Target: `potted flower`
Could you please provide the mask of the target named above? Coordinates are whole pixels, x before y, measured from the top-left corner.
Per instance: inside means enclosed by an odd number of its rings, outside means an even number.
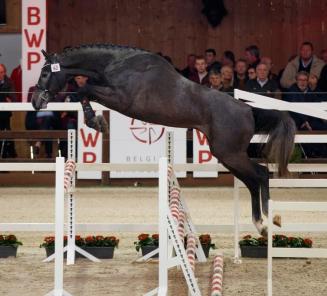
[[[148,234],[140,234],[138,237],[138,241],[134,243],[136,250],[138,253],[140,249],[142,253],[142,256],[144,256],[149,253],[158,248],[159,244],[159,236],[158,234],[154,234],[151,236]],[[151,257],[152,258],[158,258],[159,254],[156,254]]]
[[[11,235],[0,235],[0,258],[6,258],[10,256],[12,256],[16,257],[17,253],[18,246],[23,244],[19,241],[18,241],[15,235],[9,234]]]
[[[242,257],[259,258],[267,258],[267,245],[268,243],[267,238],[262,237],[256,238],[249,235],[245,235],[243,239],[239,241],[239,243],[241,250]],[[288,248],[312,248],[312,240],[306,238],[304,239],[300,237],[288,237],[284,235],[273,235],[273,247]]]
[[[117,246],[118,249],[119,240],[114,236],[107,236],[105,237],[101,235],[97,235],[99,236],[89,236],[85,237],[84,241],[84,245],[82,247],[84,250],[96,257],[100,259],[112,259],[114,254],[114,250]]]
[[[75,245],[80,247],[89,253],[96,257],[100,259],[109,259],[113,258],[114,252],[114,247],[118,247],[119,241],[116,237],[112,236],[105,237],[101,235],[95,236],[88,236],[84,238],[76,234],[75,239]],[[41,248],[45,248],[47,257],[53,254],[55,249],[55,236],[49,236],[45,237],[43,242],[40,246]],[[67,236],[64,236],[64,245],[67,245]],[[85,257],[77,252],[76,253],[76,258],[81,257]],[[66,252],[65,255],[66,257]]]
[[[210,249],[211,248],[215,249],[215,244],[213,244],[212,245],[211,240],[212,242],[211,237],[209,234],[203,234],[199,236],[199,240],[201,244],[203,250],[206,257],[207,258],[209,257],[209,253]]]

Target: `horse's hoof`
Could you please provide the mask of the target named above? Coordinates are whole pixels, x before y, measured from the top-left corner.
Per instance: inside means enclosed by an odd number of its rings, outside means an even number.
[[[281,227],[281,216],[279,215],[275,215],[273,219],[273,224],[279,227]]]
[[[268,236],[268,227],[267,226],[263,226],[263,227],[260,234],[264,237],[267,238]]]

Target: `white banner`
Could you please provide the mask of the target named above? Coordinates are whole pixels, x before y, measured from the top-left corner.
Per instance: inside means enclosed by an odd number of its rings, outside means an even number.
[[[160,157],[165,156],[166,152],[166,131],[174,131],[174,163],[186,163],[186,129],[172,128],[159,125],[151,124],[127,117],[117,112],[110,111],[110,163],[126,163],[131,164],[158,163]],[[158,172],[110,172],[110,178],[158,178]],[[186,173],[177,173],[177,177],[186,177]]]
[[[193,129],[193,163],[198,164],[208,164],[212,163],[213,164],[218,162],[216,158],[211,154],[208,144],[208,141],[205,135],[199,131],[195,129]],[[205,177],[216,177],[218,176],[218,172],[196,172],[196,170],[193,174],[194,179],[195,178],[200,177],[198,178]]]
[[[78,163],[102,163],[102,133],[99,132],[87,127],[84,123],[84,116],[83,111],[78,111],[78,132],[77,136],[78,142]],[[77,175],[78,179],[101,179],[102,173],[95,171],[78,171]],[[99,110],[96,114],[99,115],[103,113]]]
[[[29,88],[37,83],[44,61],[41,51],[42,49],[46,50],[46,0],[23,0],[22,2],[22,66],[22,101],[27,102],[27,95]]]

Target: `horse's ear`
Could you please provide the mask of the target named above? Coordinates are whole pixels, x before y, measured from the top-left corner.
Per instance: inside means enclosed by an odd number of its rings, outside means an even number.
[[[46,52],[46,51],[42,49],[41,51],[47,61],[49,61],[50,57],[51,56],[47,53]]]

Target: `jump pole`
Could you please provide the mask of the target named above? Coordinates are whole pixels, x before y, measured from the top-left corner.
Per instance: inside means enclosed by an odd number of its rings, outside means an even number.
[[[44,296],[71,296],[73,295],[67,292],[63,289],[63,255],[64,253],[63,248],[64,226],[64,208],[65,210],[64,201],[64,175],[65,163],[63,157],[56,157],[56,176],[55,199],[55,254],[54,283],[54,290],[53,290]]]

